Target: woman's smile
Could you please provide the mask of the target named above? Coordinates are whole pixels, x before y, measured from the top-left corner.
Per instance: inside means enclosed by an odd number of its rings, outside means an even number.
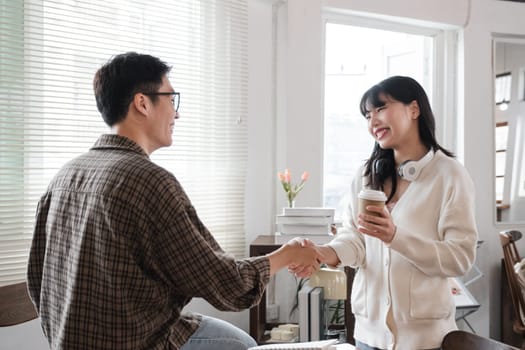
[[[379,128],[375,130],[374,133],[376,140],[379,141],[388,133],[389,129],[387,128]]]

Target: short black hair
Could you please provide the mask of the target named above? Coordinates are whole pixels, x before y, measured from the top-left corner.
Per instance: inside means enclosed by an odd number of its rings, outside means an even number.
[[[147,93],[156,92],[162,84],[162,79],[172,68],[155,56],[143,54],[139,54],[135,52],[127,52],[113,57],[96,72],[93,82],[93,87],[98,109],[107,125],[112,126],[121,121],[125,118],[128,112],[130,104],[136,93],[141,92]],[[154,103],[156,96],[151,96]]]

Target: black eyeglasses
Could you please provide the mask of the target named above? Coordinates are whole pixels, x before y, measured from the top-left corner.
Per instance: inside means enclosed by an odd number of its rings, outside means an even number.
[[[171,95],[173,96],[172,101],[172,103],[175,109],[175,111],[178,111],[180,103],[180,93],[178,92],[153,92],[151,93],[143,93],[143,94],[148,96],[159,95]]]

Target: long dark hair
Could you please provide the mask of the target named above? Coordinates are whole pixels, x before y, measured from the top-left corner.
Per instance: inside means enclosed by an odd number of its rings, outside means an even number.
[[[401,76],[394,76],[384,80],[373,86],[365,92],[361,99],[360,106],[360,110],[363,116],[366,116],[371,105],[373,108],[382,107],[385,103],[381,98],[381,96],[389,97],[406,105],[410,104],[412,101],[416,101],[419,107],[420,115],[418,119],[418,127],[420,138],[426,147],[435,151],[440,150],[449,157],[454,157],[453,153],[445,149],[437,143],[435,136],[435,119],[427,96],[421,85],[415,80],[409,77]],[[364,176],[367,177],[367,186],[376,190],[384,190],[383,186],[386,180],[390,177],[392,184],[392,189],[387,202],[391,200],[395,193],[397,188],[397,174],[395,166],[394,153],[392,149],[382,149],[376,141],[370,157],[365,164]]]

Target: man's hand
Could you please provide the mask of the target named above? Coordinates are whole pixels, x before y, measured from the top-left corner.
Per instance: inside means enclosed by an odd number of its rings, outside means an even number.
[[[302,271],[309,272],[310,274],[319,269],[319,265],[324,258],[313,242],[296,238],[288,242],[276,251],[269,254],[268,256],[270,260],[270,273],[273,274],[285,266],[300,266]]]
[[[304,249],[313,249],[316,253],[316,259],[315,264],[308,264],[303,262],[299,259],[294,260],[291,264],[288,265],[288,271],[292,273],[297,277],[302,278],[309,277],[313,273],[319,269],[320,263],[324,261],[325,257],[319,247],[315,245],[312,241],[308,239],[297,238],[287,243],[291,245],[298,245]]]
[[[315,248],[320,258],[319,263],[325,263],[330,266],[338,266],[341,262],[335,250],[331,246],[327,245],[317,245],[311,241],[307,239],[300,239],[299,241],[302,247],[310,247]],[[288,272],[293,273],[296,277],[303,278],[308,277],[317,270],[310,267],[310,266],[292,263],[288,267]]]

